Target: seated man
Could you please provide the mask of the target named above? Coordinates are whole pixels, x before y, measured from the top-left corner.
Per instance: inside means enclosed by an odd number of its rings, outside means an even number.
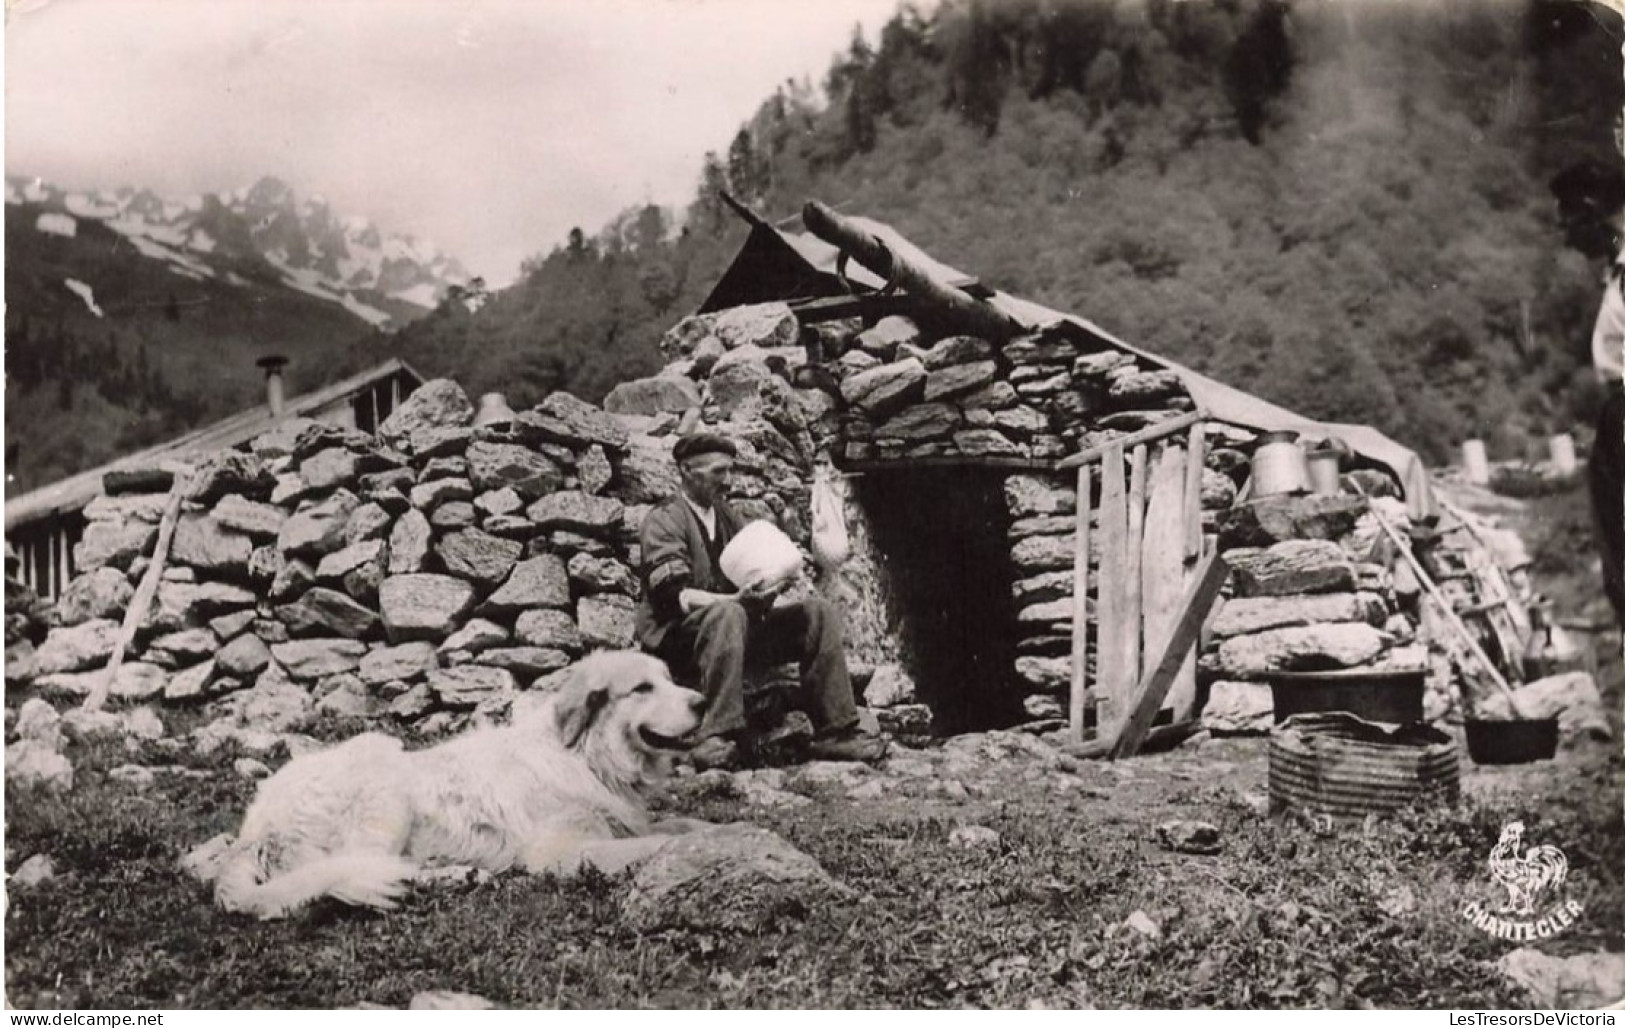
[[[642,599],[637,612],[636,634],[642,647],[667,661],[676,674],[694,675],[709,702],[692,758],[697,768],[736,767],[749,758],[752,747],[744,709],[743,674],[747,663],[800,661],[799,705],[816,729],[809,755],[826,760],[876,760],[885,754],[885,740],[860,731],[843,648],[842,629],[836,609],[820,597],[777,606],[773,602],[785,587],[739,591],[721,574],[719,556],[744,523],[723,498],[737,451],[728,438],[704,433],[679,438],[673,452],[678,466],[681,490],[649,513],[640,531]]]

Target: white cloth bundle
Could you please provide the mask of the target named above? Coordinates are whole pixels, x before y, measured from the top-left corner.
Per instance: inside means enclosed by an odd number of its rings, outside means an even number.
[[[803,557],[793,541],[772,523],[764,520],[755,520],[746,524],[724,549],[719,561],[722,572],[736,587],[743,590],[763,586],[772,586],[793,580],[802,572]]]

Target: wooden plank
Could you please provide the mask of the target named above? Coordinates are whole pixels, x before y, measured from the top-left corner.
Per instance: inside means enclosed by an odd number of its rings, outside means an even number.
[[[1072,593],[1074,603],[1071,646],[1071,675],[1069,699],[1069,736],[1077,743],[1083,739],[1085,700],[1087,685],[1087,644],[1088,632],[1087,605],[1088,571],[1092,471],[1089,466],[1079,467],[1077,475],[1074,566]]]
[[[1205,441],[1205,422],[1199,421],[1190,427],[1186,452],[1186,462],[1184,488],[1185,525],[1184,562],[1188,565],[1194,565],[1201,557],[1203,545],[1201,491],[1206,452]]]
[[[1145,647],[1140,670],[1141,677],[1150,671],[1156,654],[1165,643],[1179,615],[1179,605],[1188,585],[1183,556],[1186,531],[1186,458],[1182,448],[1171,445],[1163,448],[1150,475],[1142,555],[1143,636]],[[1163,706],[1173,708],[1175,721],[1192,716],[1195,700],[1195,652],[1181,665]]]
[[[1222,557],[1215,553],[1204,558],[1186,595],[1182,600],[1179,615],[1171,634],[1160,649],[1152,670],[1141,680],[1115,738],[1112,753],[1114,759],[1134,755],[1142,744],[1187,654],[1193,651],[1203,622],[1218,596],[1230,569]]]
[[[177,471],[174,478],[162,518],[151,562],[131,600],[109,661],[102,676],[95,684],[81,708],[93,712],[101,709],[121,667],[125,653],[155,595],[163,574],[171,541],[178,519],[182,500],[191,483],[191,475]]]
[[[1183,431],[1207,418],[1208,414],[1199,410],[1184,413],[1172,418],[1147,427],[1103,445],[1084,450],[1059,460],[1055,466],[1058,470],[1067,470],[1101,459],[1113,448],[1126,451],[1135,446],[1157,441],[1173,434]]]
[[[1122,627],[1125,637],[1126,656],[1123,661],[1126,673],[1120,681],[1116,696],[1121,710],[1131,697],[1133,684],[1139,680],[1142,656],[1143,610],[1142,552],[1145,516],[1147,454],[1145,443],[1133,448],[1130,463],[1127,508],[1127,561],[1125,567],[1127,598],[1124,608],[1125,618]]]
[[[1117,698],[1123,692],[1125,679],[1132,680],[1132,670],[1125,662],[1125,634],[1122,627],[1126,614],[1127,511],[1124,459],[1120,447],[1103,460],[1099,521],[1100,540],[1099,581],[1097,592],[1095,635],[1097,643],[1096,724],[1100,726],[1113,724],[1122,714]]]

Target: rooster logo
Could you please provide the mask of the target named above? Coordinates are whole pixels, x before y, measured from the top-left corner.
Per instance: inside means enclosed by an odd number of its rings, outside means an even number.
[[[1579,902],[1562,899],[1562,891],[1568,875],[1568,861],[1561,850],[1551,845],[1539,845],[1523,850],[1524,825],[1520,820],[1504,824],[1488,862],[1491,876],[1506,892],[1505,902],[1491,912],[1474,901],[1463,912],[1468,920],[1484,930],[1504,939],[1523,941],[1549,937],[1573,924],[1583,911]]]
[[[1524,825],[1520,820],[1505,824],[1488,860],[1492,877],[1508,891],[1507,903],[1500,908],[1500,913],[1521,917],[1532,917],[1545,900],[1556,896],[1567,878],[1568,862],[1562,851],[1551,845],[1534,846],[1520,855]]]

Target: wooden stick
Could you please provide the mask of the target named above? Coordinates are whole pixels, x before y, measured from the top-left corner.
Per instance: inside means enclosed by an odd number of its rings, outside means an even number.
[[[1127,676],[1119,686],[1118,700],[1126,700],[1129,684],[1138,680],[1141,672],[1143,605],[1143,545],[1146,509],[1146,475],[1147,453],[1145,443],[1134,447],[1131,457],[1128,497],[1127,536],[1128,557],[1125,571],[1127,582],[1126,616],[1124,623]]]
[[[1110,724],[1119,716],[1118,696],[1125,688],[1124,679],[1132,680],[1133,672],[1125,663],[1123,621],[1126,616],[1127,513],[1124,458],[1120,447],[1103,462],[1099,521],[1100,539],[1100,558],[1096,610],[1097,673],[1096,696],[1097,727]]]
[[[1447,621],[1465,644],[1472,655],[1483,667],[1493,683],[1506,697],[1513,714],[1524,720],[1527,716],[1519,706],[1510,685],[1485,653],[1476,638],[1461,620],[1448,600],[1438,589],[1431,577],[1415,556],[1410,546],[1375,506],[1371,505],[1369,509],[1381,528],[1411,569],[1431,599],[1438,605]],[[1364,497],[1366,493],[1358,482],[1354,482],[1355,489]]]
[[[1114,759],[1134,755],[1142,744],[1153,721],[1189,652],[1196,643],[1202,623],[1219,594],[1230,569],[1221,556],[1214,554],[1205,558],[1182,602],[1179,617],[1155,662],[1141,679],[1122,725],[1116,734],[1112,755]]]
[[[1186,456],[1186,468],[1184,496],[1185,510],[1185,535],[1184,562],[1188,565],[1194,565],[1199,559],[1203,550],[1201,489],[1205,459],[1205,423],[1199,420],[1190,427]]]
[[[1194,734],[1200,726],[1194,719],[1150,728],[1141,744],[1142,749],[1151,744],[1172,741],[1176,743]],[[1099,737],[1088,742],[1063,744],[1060,748],[1066,754],[1078,759],[1098,759],[1111,756],[1114,743],[1112,739]]]
[[[805,203],[802,214],[804,225],[813,235],[837,247],[877,275],[938,308],[970,333],[1000,345],[1026,331],[1019,323],[996,307],[933,277],[928,271],[912,262],[855,222],[816,200]]]
[[[153,556],[139,586],[131,600],[113,650],[102,677],[96,682],[82,705],[82,709],[88,712],[99,711],[105,703],[121,666],[127,648],[131,644],[161,581],[183,498],[190,486],[191,474],[176,472],[160,524]]]
[[[1135,446],[1156,441],[1170,435],[1184,430],[1206,419],[1208,415],[1203,410],[1184,412],[1175,417],[1150,426],[1102,445],[1087,449],[1061,459],[1055,465],[1058,470],[1066,470],[1102,459],[1114,446],[1126,450]]]
[[[1075,742],[1082,742],[1084,726],[1084,701],[1088,683],[1087,672],[1087,623],[1086,602],[1088,582],[1088,571],[1092,469],[1084,465],[1077,470],[1077,484],[1073,593],[1074,606],[1072,624],[1071,654],[1072,658],[1069,703],[1070,738]]]

